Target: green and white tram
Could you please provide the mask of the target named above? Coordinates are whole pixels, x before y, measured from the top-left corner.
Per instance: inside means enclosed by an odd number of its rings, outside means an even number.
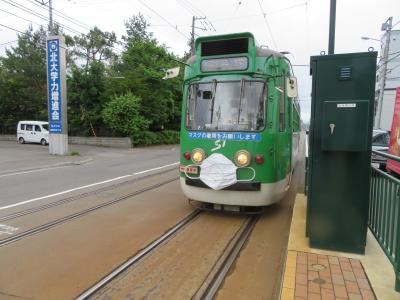
[[[299,149],[300,129],[300,109],[297,99],[297,85],[289,60],[281,53],[256,46],[255,39],[251,33],[239,33],[227,35],[203,37],[196,39],[196,54],[189,59],[185,68],[181,131],[180,176],[181,187],[187,198],[205,203],[213,208],[220,209],[226,206],[266,206],[279,201],[288,189]]]

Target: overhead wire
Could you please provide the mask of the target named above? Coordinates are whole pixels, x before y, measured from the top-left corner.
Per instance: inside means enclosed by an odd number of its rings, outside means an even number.
[[[65,14],[61,12],[54,8],[52,8],[53,12],[53,14],[58,16],[66,20],[67,21],[72,23],[85,29],[90,30],[91,28],[90,26],[85,24],[80,21]],[[26,0],[29,2],[42,9],[47,10],[48,6],[48,4],[40,4],[37,2],[33,0]]]
[[[259,5],[259,7],[263,15],[263,18],[267,28],[270,34],[270,36],[274,45],[276,49],[278,48],[276,43],[270,26],[266,17],[266,15],[262,7],[260,0],[257,0]]]
[[[174,25],[164,17],[148,5],[143,1],[142,0],[138,0],[139,4],[140,3],[148,9],[159,17],[166,22],[169,26],[175,30],[183,36],[188,39],[190,39],[191,38],[178,29],[176,25]]]
[[[40,24],[29,19],[27,19],[23,17],[18,15],[5,10],[0,8],[0,11],[2,11],[10,15],[14,16],[18,18],[26,21],[39,26],[42,26],[42,24]]]
[[[29,8],[14,1],[10,0],[0,0],[1,1],[6,3],[21,10],[33,15],[43,20],[48,21],[49,21],[49,18]],[[53,22],[62,28],[76,34],[83,34],[83,33],[70,27],[63,24],[59,22]]]
[[[0,0],[8,4],[20,9],[48,22],[49,18],[35,11],[12,0]],[[88,35],[80,31],[76,30],[57,21],[53,22],[64,29],[79,35],[87,36],[85,35]],[[115,50],[119,51],[123,51],[123,50],[114,46],[110,46]],[[36,23],[31,20],[28,20],[31,22],[37,25],[41,26],[43,24],[40,24]],[[116,44],[122,44],[122,42],[118,41],[117,40]],[[23,19],[22,17],[16,16],[18,17]],[[12,14],[15,16],[17,15]],[[105,36],[104,33],[103,36]]]

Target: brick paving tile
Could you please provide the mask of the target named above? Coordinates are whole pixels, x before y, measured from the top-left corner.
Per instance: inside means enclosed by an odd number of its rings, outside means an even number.
[[[345,280],[350,281],[356,281],[356,279],[354,273],[351,271],[343,271],[343,276]]]
[[[326,269],[319,271],[318,272],[320,277],[326,277],[330,276],[330,272],[331,273],[329,268],[326,268]]]
[[[332,282],[332,278],[329,274],[329,276],[320,276],[320,279],[324,280],[325,283],[327,283],[331,284]]]
[[[325,289],[333,291],[333,284],[331,283],[323,283],[325,284],[321,284],[321,289]]]
[[[321,299],[324,300],[335,300],[335,296],[333,290],[328,290],[323,288],[322,290],[321,288]]]
[[[337,285],[342,285],[346,284],[344,282],[344,277],[342,275],[338,274],[332,274],[332,283]]]
[[[329,256],[328,255],[328,259],[331,265],[339,265],[339,259],[337,257]]]
[[[318,257],[318,263],[321,264],[328,266],[329,264],[329,260],[326,258]]]
[[[297,259],[297,264],[303,264],[307,265],[307,256],[298,256]]]
[[[331,265],[330,267],[332,275],[333,274],[340,274],[342,273],[341,269],[339,265]]]
[[[296,284],[295,292],[295,296],[298,297],[308,298],[307,297],[307,285],[304,285]]]
[[[297,273],[296,276],[296,284],[308,285],[307,284],[307,275],[299,273]]]
[[[308,270],[306,265],[298,264],[297,265],[297,271],[295,272],[303,274],[307,274]]]
[[[370,285],[367,279],[357,278],[357,282],[360,289],[371,290]]]
[[[349,300],[362,300],[362,298],[360,294],[355,294],[349,293]]]
[[[373,292],[362,265],[359,260],[342,257],[329,256],[312,253],[301,252],[291,251],[290,256],[288,255],[284,281],[283,285],[282,296],[287,294],[288,298],[284,297],[280,299],[301,300],[346,300],[377,300]],[[288,288],[292,289],[285,292]]]
[[[366,279],[366,276],[363,269],[353,269],[353,273],[355,274],[357,280],[359,278]]]
[[[356,282],[349,281],[345,281],[346,288],[348,292],[349,293],[356,294],[360,294],[360,291],[358,286]]]
[[[374,294],[371,290],[367,290],[361,289],[361,293],[363,298],[363,300],[376,300],[376,298]]]
[[[336,297],[348,298],[347,293],[345,286],[341,285],[335,285],[334,283],[334,292]]]
[[[308,298],[306,299],[311,300],[321,300],[321,295],[319,294],[309,293],[308,296]]]
[[[308,271],[308,280],[314,280],[314,279],[319,277],[318,274],[318,272],[314,271]]]
[[[363,268],[359,260],[354,259],[350,259],[350,262],[354,270],[355,269],[363,269]]]
[[[319,284],[312,282],[314,281],[309,281],[308,284],[308,291],[309,293],[313,293],[320,294],[320,286]]]
[[[340,266],[343,271],[352,271],[352,268],[350,262],[344,262],[340,261]]]

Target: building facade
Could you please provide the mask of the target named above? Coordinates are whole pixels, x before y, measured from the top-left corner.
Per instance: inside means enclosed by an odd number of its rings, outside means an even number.
[[[386,130],[390,130],[391,128],[394,108],[396,88],[400,86],[400,30],[392,30],[390,35],[389,51],[386,74],[386,82],[384,87],[384,91],[380,122],[377,114],[379,113],[378,104],[379,95],[381,90],[380,81],[381,76],[384,76],[383,71],[383,64],[384,62],[382,57],[386,44],[387,32],[381,37],[381,50],[380,52],[381,56],[377,68],[376,89],[375,100],[376,98],[375,113],[374,128]]]

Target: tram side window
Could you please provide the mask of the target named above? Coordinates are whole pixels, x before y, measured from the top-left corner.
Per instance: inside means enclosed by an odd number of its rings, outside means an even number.
[[[281,132],[285,131],[285,78],[283,75],[281,78],[280,87],[281,93],[280,91],[279,110],[279,129]]]

